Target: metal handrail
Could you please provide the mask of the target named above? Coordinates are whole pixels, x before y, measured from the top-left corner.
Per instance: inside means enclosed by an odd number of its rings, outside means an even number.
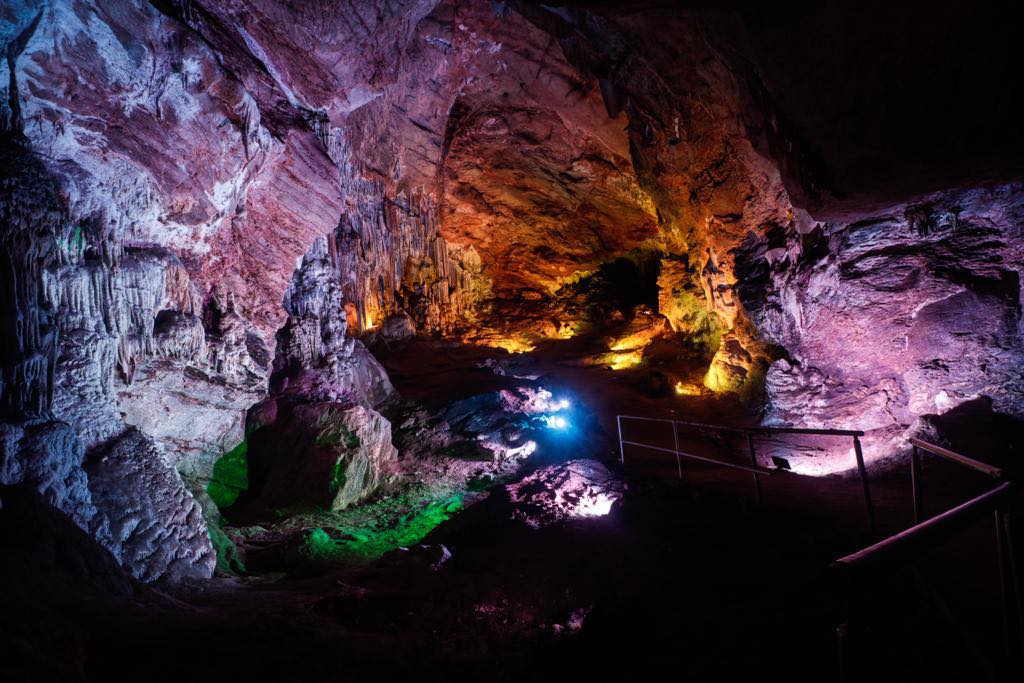
[[[831,436],[864,436],[865,432],[858,430],[827,429],[762,426],[737,427],[697,422],[629,415],[618,415],[619,418],[657,422],[668,422],[692,427],[703,428],[718,431],[726,431],[742,433],[784,433]]]
[[[913,497],[914,526],[834,561],[831,567],[849,578],[888,563],[911,559],[987,513],[994,511],[1002,600],[1004,630],[1008,648],[1010,627],[1011,592],[1014,596],[1020,644],[1024,649],[1024,612],[1019,578],[1011,534],[1007,501],[1017,490],[1011,482],[1005,482],[982,494],[925,521],[921,521],[921,450],[985,474],[997,480],[1003,477],[1002,469],[919,439],[912,437],[911,478]],[[625,463],[624,446],[629,445],[676,454],[679,477],[682,478],[681,458],[694,459],[753,473],[758,499],[761,503],[760,476],[774,473],[758,467],[753,440],[755,435],[788,433],[796,434],[852,437],[871,533],[875,533],[874,510],[860,441],[863,431],[782,427],[734,427],[643,416],[616,415],[621,463]],[[678,425],[700,429],[746,435],[752,467],[747,467],[680,451],[678,441]],[[623,419],[672,424],[674,450],[623,439],[622,424]],[[845,643],[849,624],[843,623],[835,630],[839,639],[841,673],[846,660]]]
[[[909,441],[912,445],[910,468],[913,509],[913,520],[915,524],[921,521],[923,508],[921,474],[921,450],[925,451],[988,475],[996,479],[1001,479],[1003,475],[1002,469],[963,455],[942,447],[922,440],[912,436]]]
[[[1003,476],[1003,470],[1000,468],[963,455],[934,444],[924,441],[915,437],[910,437],[909,441],[915,448],[919,448],[941,457],[976,470],[998,479]]]
[[[1014,492],[1014,485],[1010,482],[1006,482],[949,510],[862,549],[845,556],[833,562],[831,566],[835,569],[846,571],[861,571],[875,567],[887,561],[897,561],[901,558],[929,548],[943,536],[961,529],[979,518],[983,514],[994,510]]]
[[[693,454],[627,440],[621,442],[626,445],[631,445],[663,452],[678,454],[679,456],[701,461],[715,464],[734,469],[770,476],[774,472],[765,469],[748,467]]]
[[[692,426],[703,427],[717,431],[728,431],[742,433],[746,433],[748,429],[740,427],[734,427],[682,421],[665,418],[657,418],[629,415],[617,415],[617,419],[626,419],[643,421],[679,424],[687,426]]]
[[[859,438],[865,434],[861,430],[824,429],[760,426],[746,427],[736,427],[670,419],[630,415],[616,415],[620,452],[620,461],[625,465],[624,445],[632,445],[676,454],[678,475],[681,480],[683,475],[681,459],[685,457],[753,472],[757,501],[762,502],[763,495],[759,476],[772,472],[758,467],[753,438],[757,435],[776,434],[791,434],[852,437],[857,467],[862,489],[869,529],[873,536],[876,531],[874,509],[861,444]],[[679,451],[677,425],[720,432],[727,432],[746,435],[748,444],[748,449],[752,467],[748,468]],[[675,449],[671,450],[646,444],[624,440],[622,432],[622,423],[623,419],[672,424]]]
[[[934,517],[922,521],[921,472],[921,450],[925,451],[998,479],[1004,475],[1002,469],[911,436],[911,477],[914,525],[889,537],[839,559],[832,563],[831,567],[849,577],[895,562],[908,561],[978,519],[987,512],[994,512],[1005,648],[1009,659],[1011,637],[1010,612],[1015,608],[1019,646],[1024,649],[1024,608],[1022,602],[1021,587],[1010,528],[1010,520],[1007,501],[1017,491],[1013,483],[1006,482]],[[837,626],[841,678],[846,659],[846,640],[849,629],[847,622]]]

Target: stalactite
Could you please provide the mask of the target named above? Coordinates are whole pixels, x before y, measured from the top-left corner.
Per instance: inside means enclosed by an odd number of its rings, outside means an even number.
[[[40,295],[41,272],[54,253],[54,231],[63,218],[53,183],[21,144],[5,137],[0,143],[8,151],[2,155],[2,190],[0,194],[0,273],[4,285],[0,308],[0,341],[0,361],[4,370],[0,376],[0,409],[6,417],[16,418],[45,416],[49,412],[51,391],[51,368],[57,352],[57,335],[51,324],[50,310]]]
[[[130,379],[133,369],[141,359],[155,354],[154,321],[160,311],[169,310],[194,315],[200,306],[193,293],[188,273],[172,253],[162,248],[129,248],[125,249],[116,267],[111,267],[101,260],[89,259],[57,266],[46,273],[45,290],[47,302],[62,312],[57,321],[63,332],[86,330],[118,339],[117,367],[124,377]],[[164,353],[171,353],[171,349],[164,348]]]
[[[23,143],[4,136],[0,137],[0,321],[0,484],[29,484],[84,528],[95,512],[81,467],[83,453],[82,442],[68,425],[54,420],[52,414],[59,336],[42,285],[43,271],[56,256],[55,235],[65,216],[53,181]]]
[[[362,180],[353,183],[358,192],[354,208],[342,216],[341,223],[333,236],[330,251],[344,297],[355,303],[366,327],[365,318],[370,315],[375,322],[392,315],[405,313],[412,317],[421,333],[451,333],[472,319],[488,288],[474,251],[451,247],[439,234],[436,203],[429,194],[411,193],[390,196],[386,185],[380,181]]]

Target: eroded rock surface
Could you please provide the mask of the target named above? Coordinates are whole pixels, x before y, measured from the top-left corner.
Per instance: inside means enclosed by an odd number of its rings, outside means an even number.
[[[68,425],[59,421],[27,420],[29,421],[0,423],[0,484],[7,485],[22,484],[33,487],[49,503],[66,514],[80,526],[85,528],[96,512],[88,486],[88,477],[82,469],[83,447],[74,430]]]
[[[518,482],[505,486],[514,507],[514,516],[534,528],[561,521],[606,516],[621,499],[625,491],[625,484],[597,460],[578,459],[540,469],[528,475]]]
[[[119,437],[90,453],[85,465],[90,490],[97,512],[90,522],[91,531],[135,577],[147,582],[159,579],[173,581],[208,578],[212,574],[216,561],[200,506],[186,489],[177,473],[163,461],[157,445],[133,427]]]
[[[982,395],[992,398],[995,411],[1020,418],[1024,415],[1024,349],[1021,332],[1021,227],[1024,223],[1021,186],[1007,185],[922,198],[852,223],[827,225],[821,239],[829,241],[827,252],[816,254],[795,240],[774,265],[759,315],[760,329],[791,351],[791,358],[775,362],[766,376],[772,420],[818,427],[839,424],[886,433],[908,427],[919,415],[939,413]],[[892,444],[883,443],[875,453],[891,452]]]

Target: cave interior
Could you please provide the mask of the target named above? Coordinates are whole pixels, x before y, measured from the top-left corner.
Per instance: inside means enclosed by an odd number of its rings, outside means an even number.
[[[1020,680],[1024,656],[1018,475],[1024,455],[1024,138],[1019,20],[1010,3],[724,3],[574,0],[0,0],[0,679],[13,681],[470,680],[641,680],[668,675],[691,680]]]

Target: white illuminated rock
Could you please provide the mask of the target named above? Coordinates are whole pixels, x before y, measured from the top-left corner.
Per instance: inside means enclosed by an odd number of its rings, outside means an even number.
[[[578,459],[543,468],[506,487],[515,508],[514,516],[534,528],[557,522],[606,516],[621,499],[626,489],[626,485],[597,460]]]

